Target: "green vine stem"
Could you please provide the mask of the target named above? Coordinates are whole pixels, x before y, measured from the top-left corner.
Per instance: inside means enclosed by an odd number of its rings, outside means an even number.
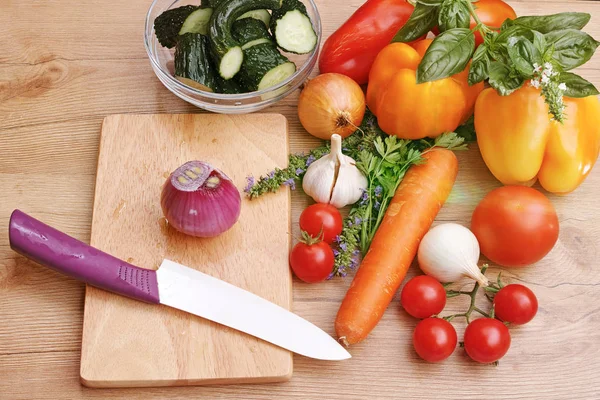
[[[475,305],[476,301],[476,296],[480,288],[480,283],[476,283],[471,291],[463,291],[447,290],[447,297],[455,297],[461,295],[466,295],[470,297],[470,303],[469,307],[467,311],[463,313],[454,314],[442,317],[449,322],[453,320],[454,318],[463,317],[466,319],[467,323],[470,323],[471,313],[476,312],[485,317],[492,318],[493,313],[489,314],[479,308]],[[485,263],[481,269],[481,273],[484,275],[489,266]],[[497,284],[493,284],[494,288]]]
[[[466,3],[470,13],[477,25],[476,25],[475,29],[481,32],[483,37],[487,33],[491,32],[491,30],[488,26],[483,23],[477,14],[474,6],[471,0],[466,0]]]

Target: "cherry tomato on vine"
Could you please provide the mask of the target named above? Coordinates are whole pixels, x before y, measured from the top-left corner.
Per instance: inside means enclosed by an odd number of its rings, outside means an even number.
[[[504,21],[507,19],[515,19],[517,16],[513,8],[505,2],[501,0],[480,0],[472,4],[475,6],[475,11],[481,22],[491,28],[499,29]],[[480,33],[476,31],[475,35],[476,47],[483,43],[483,39]],[[471,16],[470,29],[473,29],[476,25],[475,21]]]
[[[507,19],[515,19],[517,16],[513,8],[505,2],[501,0],[480,0],[473,3],[476,13],[482,23],[491,28],[496,30],[500,28],[503,22]],[[476,47],[483,43],[483,38],[479,32],[475,32],[475,37]],[[473,29],[477,24],[475,20],[471,17],[470,25],[470,29]],[[439,35],[439,28],[436,26],[432,31],[436,36]]]
[[[505,186],[496,189],[487,194],[476,208],[472,216],[471,229],[477,238],[480,245],[481,252],[493,262],[500,265],[510,267],[519,267],[535,263],[548,254],[558,240],[559,230],[559,223],[557,215],[553,206],[549,199],[540,192],[532,188],[524,186]]]
[[[329,244],[333,243],[337,235],[341,235],[343,224],[343,220],[341,214],[333,205],[318,203],[310,206],[305,209],[300,216],[299,222],[300,228],[314,238],[320,238],[325,242]]]
[[[443,286],[440,282],[428,275],[422,275],[415,277],[408,281],[402,290],[401,295],[401,304],[408,314],[419,319],[427,318],[440,313],[444,309],[446,302],[446,292]]]
[[[447,359],[453,352],[457,344],[457,333],[451,323],[443,319],[437,318],[426,318],[418,323],[413,333],[413,345],[418,355],[426,361],[433,362],[438,362]]]
[[[518,325],[525,324],[532,320],[536,314],[538,309],[538,302],[534,293],[528,288],[519,284],[510,284],[499,290],[495,295],[493,303],[496,317],[503,321]]]
[[[303,240],[295,245],[290,254],[290,265],[296,276],[303,281],[309,283],[315,283],[325,280],[333,270],[334,262],[334,256],[333,251],[330,246],[326,243],[317,239],[310,238],[307,234],[303,232]]]
[[[464,346],[469,357],[475,361],[482,363],[492,363],[497,361],[505,355],[509,348],[511,343],[511,338],[508,328],[501,321],[491,318],[480,318],[471,322],[467,327],[464,334]]]

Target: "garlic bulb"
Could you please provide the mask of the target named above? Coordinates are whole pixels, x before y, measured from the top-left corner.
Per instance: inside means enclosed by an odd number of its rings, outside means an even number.
[[[464,226],[452,223],[446,223],[435,227],[428,232],[421,241],[418,251],[418,260],[421,270],[441,282],[453,282],[465,276],[472,278],[483,286],[488,286],[488,280],[481,272],[477,264],[479,260],[480,250],[478,242],[474,234]]]
[[[331,149],[330,153],[313,162],[308,168],[304,176],[302,186],[305,193],[312,197],[317,203],[329,203],[337,208],[356,203],[360,198],[367,187],[367,179],[356,166],[355,160],[350,157],[346,156],[342,153],[342,141],[340,135],[335,134],[331,136]]]

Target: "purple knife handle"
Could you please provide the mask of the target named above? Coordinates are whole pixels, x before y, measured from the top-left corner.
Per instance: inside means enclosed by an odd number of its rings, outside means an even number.
[[[139,268],[94,248],[55,229],[27,215],[16,209],[11,216],[9,226],[9,237],[11,248],[20,254],[61,273],[96,287],[141,301],[158,304],[159,297],[156,271]]]

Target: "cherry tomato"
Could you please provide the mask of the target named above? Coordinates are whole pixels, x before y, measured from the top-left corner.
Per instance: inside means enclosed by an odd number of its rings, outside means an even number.
[[[473,3],[477,15],[484,24],[491,28],[499,28],[506,19],[515,19],[517,16],[513,8],[502,0],[480,0],[474,3]],[[480,33],[476,31],[475,35],[476,47],[483,43],[483,39]],[[475,21],[471,16],[470,28],[473,29],[476,25]]]
[[[543,194],[536,190],[525,186],[505,186],[491,191],[479,204],[472,215],[471,229],[479,241],[481,252],[494,263],[508,267],[518,267],[532,264],[542,259],[553,247],[558,239],[559,229],[559,223],[557,215],[550,201]]]
[[[333,243],[337,235],[341,234],[342,231],[343,221],[341,214],[335,207],[329,204],[325,204],[317,203],[306,208],[302,213],[299,220],[300,228],[314,238],[319,238],[319,234],[322,240],[329,244]]]
[[[529,288],[519,284],[511,284],[504,287],[496,293],[493,303],[496,317],[503,321],[519,325],[525,324],[532,320],[537,313],[538,303],[536,296]]]
[[[294,246],[290,254],[290,265],[296,276],[303,281],[309,283],[315,283],[325,280],[333,270],[334,262],[334,256],[333,251],[329,245],[321,240],[317,242],[300,242]]]
[[[408,281],[402,290],[401,295],[401,304],[408,314],[419,319],[427,318],[440,313],[444,309],[446,302],[446,293],[444,288],[440,282],[430,276],[424,275],[414,277]]]
[[[499,28],[506,19],[514,19],[517,17],[516,13],[512,7],[502,0],[480,0],[473,3],[477,15],[484,24],[491,28]],[[483,38],[479,32],[475,32],[475,37],[476,47],[483,43]],[[477,24],[471,16],[470,29],[473,29]],[[436,36],[439,35],[439,28],[436,26],[432,31]]]
[[[333,72],[343,74],[353,79],[360,84],[367,83],[370,69],[379,51],[389,44],[400,28],[406,23],[415,8],[405,0],[368,0],[339,28],[326,40],[322,49],[319,62],[320,73]]]
[[[418,355],[423,359],[430,362],[438,362],[447,359],[453,352],[457,344],[457,335],[455,330],[451,323],[443,319],[437,318],[427,318],[418,323],[413,333],[413,345]]]
[[[481,318],[473,321],[467,326],[464,336],[464,346],[469,357],[475,361],[482,363],[492,363],[498,360],[504,356],[510,347],[511,339],[508,328],[499,320],[490,318]]]

